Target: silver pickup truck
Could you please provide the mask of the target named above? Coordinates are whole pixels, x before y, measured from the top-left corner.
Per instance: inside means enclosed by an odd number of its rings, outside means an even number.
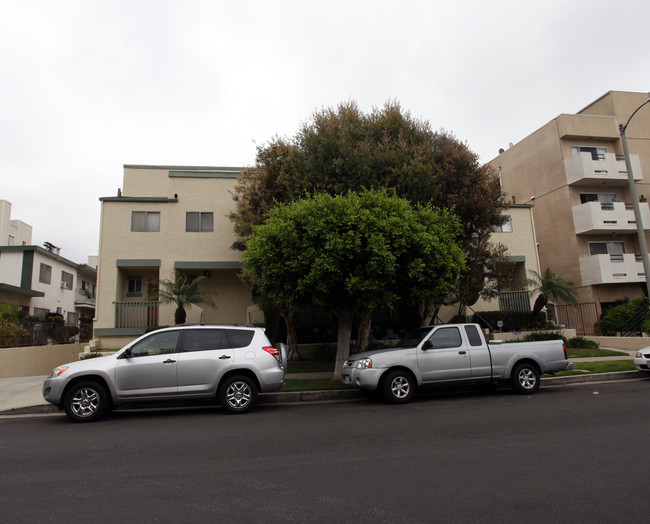
[[[369,391],[379,391],[386,401],[397,403],[410,401],[419,386],[472,383],[493,383],[508,381],[517,393],[530,394],[538,391],[541,374],[573,369],[573,364],[567,361],[566,348],[562,340],[512,343],[487,343],[479,326],[475,324],[447,324],[416,329],[401,341],[397,347],[354,354],[343,365],[342,378],[344,383]]]

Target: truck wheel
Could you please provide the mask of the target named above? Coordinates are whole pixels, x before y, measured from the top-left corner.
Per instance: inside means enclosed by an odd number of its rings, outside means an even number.
[[[539,389],[540,381],[540,375],[538,369],[532,364],[524,362],[516,365],[513,369],[511,375],[511,384],[514,391],[520,394],[530,394],[534,393]]]
[[[95,421],[103,416],[108,410],[110,406],[110,398],[104,386],[97,382],[93,381],[84,381],[73,385],[65,394],[63,406],[66,414],[69,419],[75,422],[90,422]]]
[[[218,400],[222,407],[227,411],[234,414],[244,413],[250,410],[254,406],[257,395],[257,388],[253,380],[243,375],[228,377],[221,386],[219,391]]]
[[[395,370],[390,372],[382,379],[381,388],[381,394],[385,401],[392,403],[405,403],[410,401],[415,393],[415,381],[411,374],[406,371],[400,370]]]

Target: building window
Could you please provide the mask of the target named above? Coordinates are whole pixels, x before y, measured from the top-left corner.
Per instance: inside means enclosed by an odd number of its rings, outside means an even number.
[[[625,247],[624,242],[589,242],[589,249],[590,255],[601,255],[605,254],[610,256],[611,263],[612,262],[622,263],[624,261]]]
[[[142,276],[135,276],[127,278],[127,297],[142,297]]]
[[[160,212],[138,211],[132,211],[131,232],[160,232]]]
[[[72,325],[77,325],[79,321],[79,317],[78,313],[74,312],[68,312],[66,315],[66,323]]]
[[[582,204],[594,201],[600,202],[602,204],[608,204],[613,203],[617,201],[616,194],[604,193],[580,193],[581,204]]]
[[[72,290],[73,288],[73,282],[74,276],[71,274],[64,271],[62,271],[61,274],[61,288],[63,289]]]
[[[42,308],[34,307],[34,316],[40,317],[41,318],[45,318],[48,313],[50,313],[51,312],[47,309]]]
[[[572,146],[572,152],[575,156],[575,154],[584,153],[590,153],[592,157],[592,160],[604,160],[607,152],[607,147],[579,146]]]
[[[505,222],[501,225],[500,226],[496,226],[493,228],[493,232],[513,232],[512,220],[511,216],[507,216],[504,218],[506,218]]]
[[[213,232],[214,230],[213,212],[186,212],[186,232]]]
[[[15,244],[15,238],[14,236],[10,234],[8,237],[8,246],[14,246]]]
[[[39,278],[39,282],[42,283],[47,284],[51,284],[51,281],[52,267],[46,264],[42,263],[40,265]]]

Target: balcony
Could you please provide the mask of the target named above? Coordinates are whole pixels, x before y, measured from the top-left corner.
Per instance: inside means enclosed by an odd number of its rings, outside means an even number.
[[[574,222],[574,226],[576,234],[582,234],[595,235],[614,232],[623,234],[636,232],[636,222],[632,204],[628,204],[620,202],[608,203],[592,202],[588,202],[572,208]],[[642,222],[645,230],[650,230],[650,208],[647,202],[640,202]]]
[[[583,152],[564,159],[567,183],[574,186],[587,186],[606,182],[610,186],[622,186],[628,184],[627,169],[623,157],[618,157],[612,153],[606,153],[595,160],[590,153]],[[639,156],[633,153],[630,157],[635,182],[643,179]]]
[[[580,258],[580,266],[583,286],[602,284],[645,283],[645,275],[642,260],[640,255],[630,254],[619,254],[615,255],[604,254],[600,255],[593,255]]]
[[[88,307],[95,308],[95,297],[90,291],[83,289],[79,288],[75,290],[75,307]]]
[[[120,302],[115,302],[115,328],[123,329],[142,328],[152,327],[158,325],[159,302],[130,302],[122,301]]]

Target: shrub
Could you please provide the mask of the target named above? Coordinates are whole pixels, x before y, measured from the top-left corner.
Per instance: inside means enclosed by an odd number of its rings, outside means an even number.
[[[598,343],[581,336],[571,338],[566,341],[567,348],[580,349],[599,349],[600,347]]]
[[[84,360],[88,359],[101,357],[103,356],[102,353],[98,352],[92,352],[88,353],[85,353],[80,356],[80,360]]]
[[[529,333],[524,336],[522,340],[526,342],[538,341],[557,340],[561,340],[566,343],[567,339],[558,331],[549,330],[547,331],[538,331]]]
[[[638,297],[640,298],[633,299],[622,305],[615,306],[607,310],[603,315],[600,321],[600,326],[602,334],[608,336],[616,335],[617,332],[621,331],[626,322],[632,318],[639,308],[643,307],[647,307],[647,297]]]
[[[12,322],[0,321],[0,347],[14,347],[24,345],[29,339],[29,332],[18,324]]]

